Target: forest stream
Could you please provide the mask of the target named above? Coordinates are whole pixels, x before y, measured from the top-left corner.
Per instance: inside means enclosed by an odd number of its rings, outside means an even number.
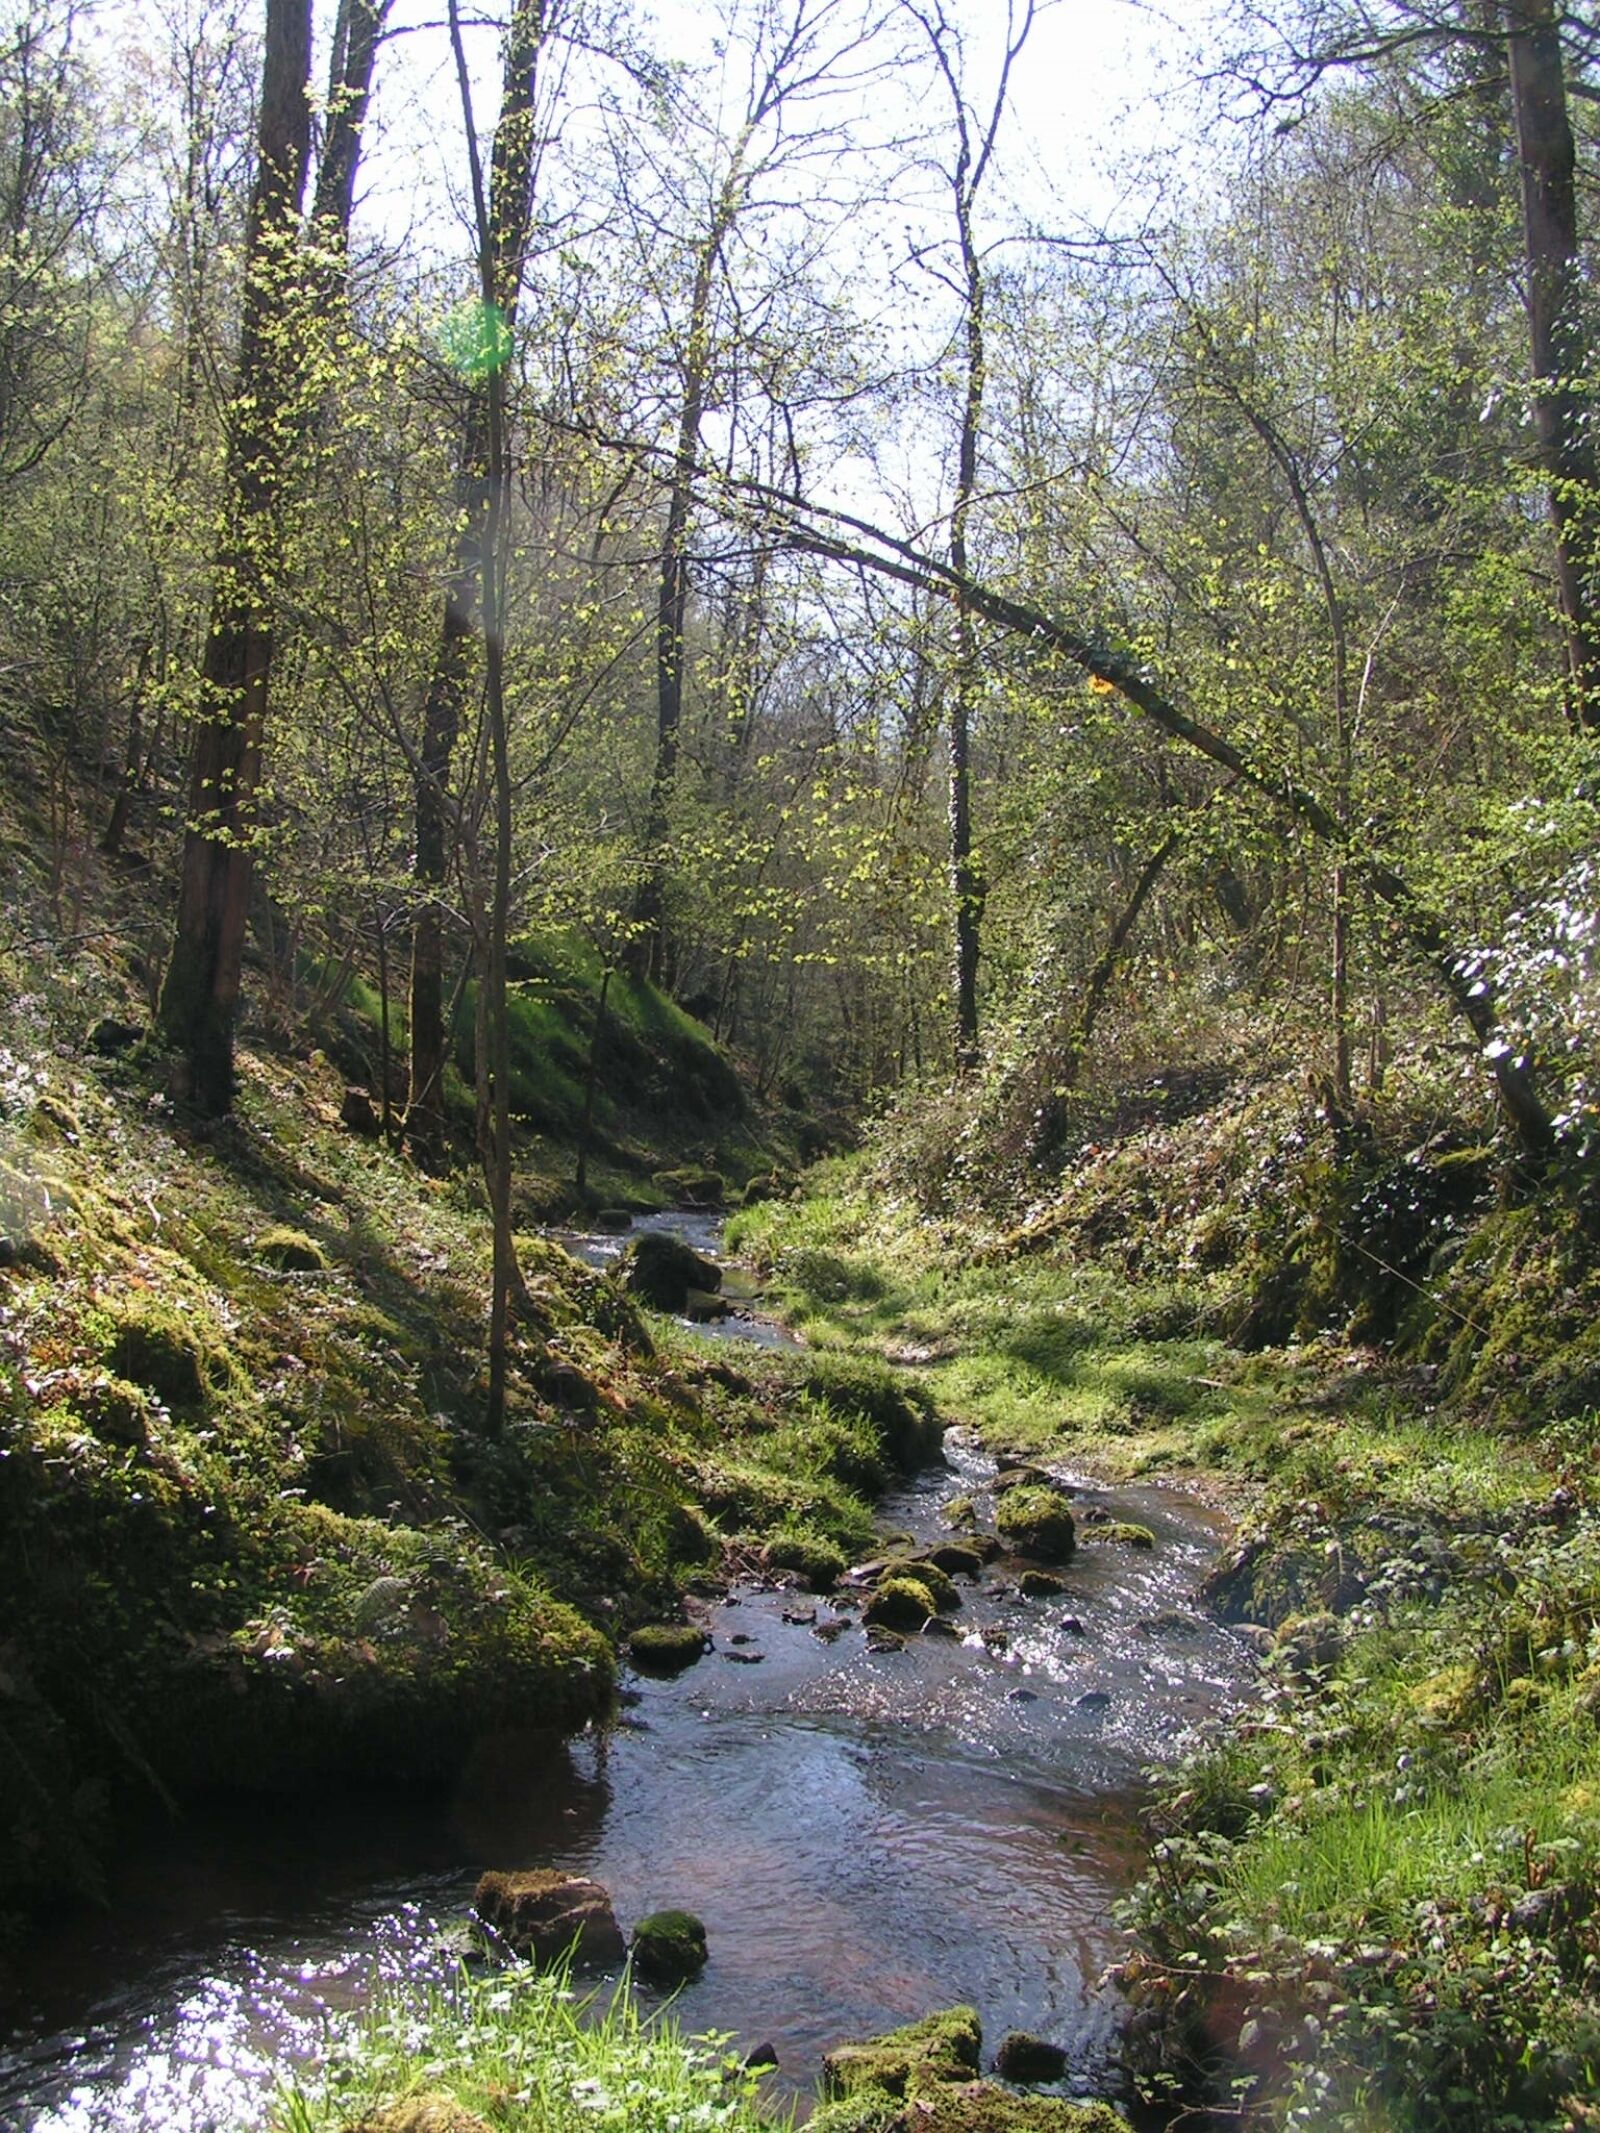
[[[1104,1489],[1066,1472],[1081,1526],[1103,1514],[1149,1527],[1156,1546],[1084,1545],[1065,1569],[1060,1596],[1024,1601],[1005,1562],[962,1586],[953,1635],[874,1652],[847,1593],[824,1599],[746,1581],[700,1607],[713,1649],[676,1681],[626,1677],[616,1724],[557,1747],[539,1737],[493,1743],[449,1801],[263,1802],[193,1811],[120,1865],[107,1910],[63,1920],[39,1936],[0,2047],[0,2124],[19,2133],[218,2133],[262,2117],[274,2060],[318,2057],[331,2024],[364,2000],[378,1976],[439,1974],[454,1960],[476,1877],[486,1866],[577,1866],[606,1883],[624,1927],[656,1906],[688,1905],[706,1920],[712,1960],[674,2008],[686,2029],[727,2031],[738,2051],[773,2047],[779,2096],[809,2096],[826,2047],[964,1999],[979,2007],[988,2039],[1020,2026],[1057,2040],[1071,2055],[1065,2093],[1118,2095],[1116,1996],[1096,1981],[1122,1944],[1111,1909],[1137,1868],[1140,1771],[1170,1754],[1186,1729],[1245,1697],[1252,1666],[1239,1642],[1194,1606],[1195,1583],[1227,1531],[1223,1518],[1185,1495],[1150,1485]],[[940,1512],[952,1496],[971,1495],[988,1525],[993,1461],[958,1429],[946,1437],[946,1459],[882,1502],[882,1523],[924,1542],[949,1537]],[[728,1338],[786,1339],[734,1284],[740,1311],[716,1329]],[[712,1217],[677,1224],[699,1250],[719,1241]],[[598,1261],[616,1239],[563,1239]]]

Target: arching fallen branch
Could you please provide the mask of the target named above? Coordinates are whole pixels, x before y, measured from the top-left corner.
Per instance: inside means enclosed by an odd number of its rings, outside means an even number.
[[[1493,1078],[1501,1108],[1525,1160],[1541,1168],[1555,1151],[1555,1132],[1535,1084],[1531,1061],[1502,1039],[1493,989],[1450,941],[1442,920],[1396,869],[1353,844],[1328,806],[1293,774],[1254,762],[1230,740],[1185,709],[1154,682],[1132,654],[1101,645],[1043,609],[1005,594],[863,518],[753,480],[705,474],[701,483],[706,507],[748,528],[754,540],[862,569],[928,594],[954,599],[993,625],[1070,661],[1107,686],[1159,730],[1204,756],[1342,856],[1351,877],[1391,912],[1405,940],[1436,975],[1467,1025]],[[628,453],[647,466],[669,455],[576,425],[589,442]]]

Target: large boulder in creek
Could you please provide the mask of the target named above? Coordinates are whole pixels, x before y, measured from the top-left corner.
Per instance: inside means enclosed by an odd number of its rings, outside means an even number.
[[[474,1908],[481,1921],[496,1933],[512,1953],[542,1965],[558,1962],[570,1953],[577,1966],[608,1968],[622,1963],[626,1947],[605,1888],[588,1877],[559,1870],[537,1869],[511,1872],[491,1871],[481,1876],[474,1897]]]
[[[629,1245],[621,1259],[621,1277],[626,1290],[656,1309],[678,1314],[685,1310],[691,1291],[713,1294],[721,1288],[722,1268],[698,1254],[680,1239],[657,1232],[646,1232]]]
[[[1060,1563],[1070,1558],[1076,1548],[1076,1527],[1066,1496],[1054,1486],[1027,1485],[1011,1489],[998,1500],[995,1523],[1002,1543],[1011,1553],[1046,1563]]]

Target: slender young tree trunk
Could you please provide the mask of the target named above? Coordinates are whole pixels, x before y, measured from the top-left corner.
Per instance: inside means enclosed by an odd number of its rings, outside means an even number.
[[[955,214],[963,360],[963,394],[958,440],[956,481],[949,522],[949,554],[955,589],[956,645],[946,730],[948,761],[948,860],[952,915],[953,1042],[957,1070],[966,1073],[978,1063],[980,1030],[977,980],[985,890],[974,856],[971,805],[971,737],[977,689],[976,642],[972,616],[960,589],[969,576],[968,530],[977,484],[978,455],[987,381],[984,265],[975,230],[975,210],[1007,106],[1011,72],[1026,43],[1036,11],[1036,0],[1005,0],[1003,57],[988,117],[980,123],[971,107],[962,75],[960,34],[940,0],[901,0],[901,5],[920,26],[948,95],[957,151],[948,179]]]
[[[743,140],[695,260],[674,467],[658,571],[655,647],[657,714],[656,751],[642,841],[643,866],[632,910],[633,935],[623,958],[630,974],[661,984],[667,975],[666,902],[667,847],[681,736],[689,575],[687,548],[694,486],[699,469],[701,431],[710,366],[711,297],[722,249],[738,208],[743,181]]]
[[[953,983],[956,1063],[963,1072],[975,1067],[979,1058],[979,1016],[977,982],[984,889],[973,856],[971,805],[971,730],[977,674],[974,623],[965,601],[957,597],[956,654],[948,729],[949,775],[949,871],[953,910]],[[984,288],[981,265],[975,248],[963,175],[962,188],[958,188],[960,237],[966,292],[966,379],[959,444],[956,495],[950,523],[951,565],[960,579],[968,576],[968,520],[977,482],[977,453],[986,381]]]
[[[1570,717],[1584,730],[1600,731],[1600,626],[1592,586],[1600,521],[1596,454],[1590,441],[1591,404],[1581,385],[1589,359],[1578,251],[1574,140],[1567,105],[1560,29],[1555,0],[1506,0],[1507,51],[1522,200],[1535,418],[1541,463],[1547,476],[1561,610],[1565,625]]]
[[[409,997],[410,1075],[406,1119],[407,1140],[416,1159],[431,1167],[443,1162],[446,1133],[442,1083],[449,1039],[444,1005],[445,925],[451,818],[449,780],[472,672],[490,517],[492,438],[489,384],[482,379],[468,382],[456,486],[459,531],[444,599],[440,640],[424,701],[422,731],[413,791],[415,908]],[[491,280],[485,306],[499,313],[507,333],[514,327],[531,227],[535,160],[534,111],[545,0],[520,0],[508,29],[503,64],[501,108],[492,149],[485,239]]]
[[[598,1068],[606,1020],[608,994],[613,972],[609,964],[603,971],[591,1033],[586,1066],[583,1110],[575,1175],[575,1191],[581,1197],[586,1191],[588,1158],[592,1136],[598,1084]]]
[[[479,1133],[491,1211],[492,1258],[486,1431],[498,1435],[505,1420],[511,1303],[521,1287],[513,1233],[507,948],[511,899],[513,815],[504,665],[505,540],[510,494],[505,387],[510,342],[502,346],[500,313],[508,328],[520,287],[532,213],[536,69],[543,28],[543,0],[529,0],[514,13],[507,34],[504,93],[493,146],[491,184],[486,188],[480,160],[457,0],[449,0],[449,20],[467,139],[477,240],[480,294],[489,344],[483,388],[487,457],[480,569],[485,665],[485,694],[493,794],[494,848],[491,899],[479,935],[483,950],[478,1013]]]
[[[292,279],[309,141],[310,0],[268,0],[258,139],[258,165],[247,234],[241,346],[228,455],[229,528],[221,551],[201,675],[200,722],[193,747],[177,928],[159,1004],[159,1027],[182,1058],[189,1099],[207,1115],[227,1112],[233,1097],[233,1037],[252,873],[255,813],[273,653],[272,524],[283,481],[283,447],[292,372]]]

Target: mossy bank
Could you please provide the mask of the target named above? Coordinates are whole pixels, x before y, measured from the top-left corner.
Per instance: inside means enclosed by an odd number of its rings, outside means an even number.
[[[526,1298],[515,1328],[507,1425],[493,1438],[483,1428],[488,1235],[475,1179],[423,1179],[398,1152],[343,1122],[344,1077],[324,1058],[243,1051],[236,1118],[201,1127],[168,1104],[160,1059],[63,1041],[60,999],[14,1016],[0,1069],[0,1917],[63,1890],[94,1891],[117,1832],[200,1789],[443,1782],[482,1734],[507,1725],[570,1731],[609,1710],[618,1640],[640,1622],[679,1616],[683,1584],[762,1551],[824,1584],[871,1542],[871,1497],[937,1438],[927,1403],[885,1367],[756,1356],[735,1368],[537,1235],[520,1239]]]

